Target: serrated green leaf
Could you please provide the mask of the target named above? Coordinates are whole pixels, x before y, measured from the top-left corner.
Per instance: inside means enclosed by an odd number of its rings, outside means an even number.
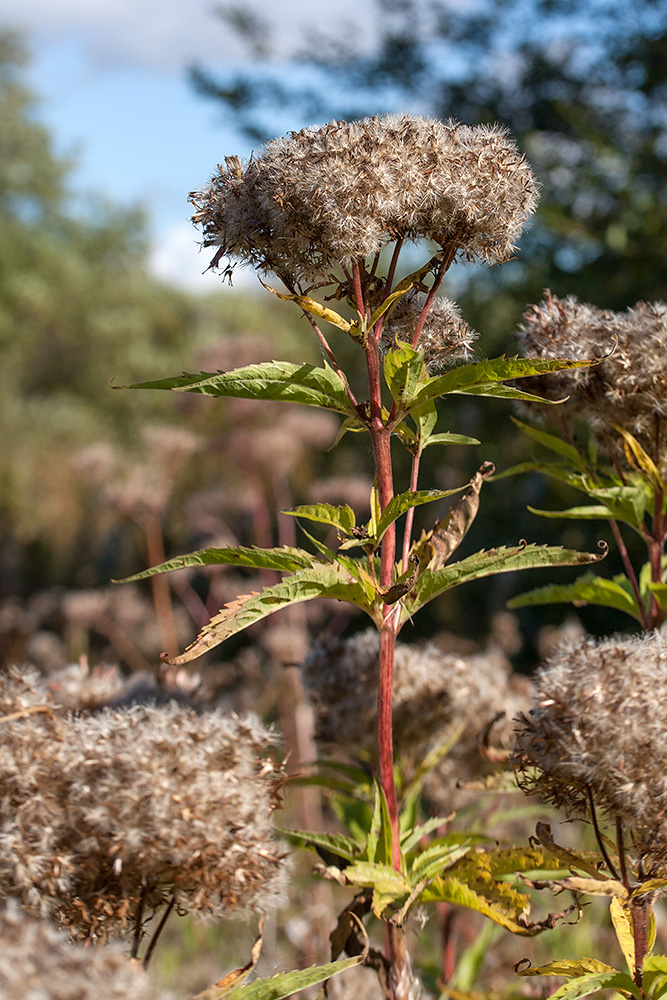
[[[632,586],[624,574],[618,574],[611,580],[588,572],[570,584],[559,585],[555,584],[547,585],[517,596],[507,602],[507,608],[514,609],[523,607],[556,603],[571,603],[575,606],[590,604],[614,608],[627,614],[641,622],[641,614],[637,607]]]
[[[421,879],[428,879],[441,874],[469,852],[473,846],[472,841],[468,840],[458,844],[449,843],[446,837],[436,839],[416,855],[410,869],[410,879],[413,885]]]
[[[240,596],[220,610],[203,629],[195,641],[179,656],[165,658],[168,663],[178,665],[189,662],[251,625],[286,606],[317,598],[332,598],[354,604],[370,613],[367,597],[361,585],[353,579],[344,567],[337,562],[332,564],[319,563],[297,572],[278,583],[258,593]]]
[[[384,359],[384,374],[385,380],[396,403],[401,407],[409,406],[419,383],[424,366],[423,357],[423,352],[415,350],[407,344],[399,343],[396,347],[387,353]]]
[[[351,534],[355,524],[355,513],[349,505],[335,506],[325,503],[302,505],[281,512],[285,514],[325,524],[333,527],[347,535]]]
[[[319,984],[348,969],[360,964],[365,957],[361,955],[318,966],[312,966],[306,969],[282,973],[269,979],[257,980],[249,984],[238,986],[227,993],[212,994],[205,1000],[281,1000],[309,987]]]
[[[421,574],[412,592],[405,600],[404,616],[405,620],[426,604],[444,592],[472,580],[495,574],[525,569],[588,564],[599,561],[606,553],[589,553],[544,545],[531,544],[514,548],[503,547],[479,552],[465,559],[434,571],[427,569]]]
[[[591,973],[572,980],[550,995],[549,1000],[579,1000],[584,997],[603,990],[615,990],[626,997],[639,997],[639,993],[632,979],[625,973],[612,971],[608,972]]]
[[[293,572],[313,565],[314,559],[313,555],[299,548],[285,546],[278,548],[265,549],[241,546],[224,548],[209,548],[177,557],[126,578],[112,582],[119,583],[133,582],[151,577],[155,575],[190,567],[212,565],[230,565],[250,568],[269,569],[281,572]]]
[[[585,467],[585,463],[577,449],[573,446],[564,441],[560,437],[547,433],[540,429],[512,417],[512,421],[519,429],[551,451],[568,460],[568,461],[573,468],[583,471]]]
[[[315,849],[319,847],[349,861],[353,861],[361,857],[364,846],[353,838],[342,834],[328,834],[310,831],[295,830],[280,828],[276,831],[297,846]]]
[[[379,520],[374,540],[376,544],[381,540],[389,526],[410,508],[436,501],[460,492],[470,484],[467,483],[460,487],[444,491],[436,490],[408,491],[393,497],[383,512]]]
[[[325,363],[323,367],[287,362],[274,361],[242,367],[228,372],[188,374],[172,378],[140,383],[125,387],[135,389],[160,389],[194,393],[226,398],[227,397],[293,402],[325,408],[345,415],[356,416],[356,412],[346,393],[344,383],[338,374]]]
[[[442,375],[430,377],[423,385],[415,396],[414,403],[418,404],[451,393],[470,393],[476,391],[480,394],[492,394],[493,385],[513,380],[554,372],[590,366],[591,362],[566,359],[524,359],[516,357],[510,358],[503,356],[496,359],[476,362],[453,369]],[[543,403],[549,402],[539,397],[532,397]]]

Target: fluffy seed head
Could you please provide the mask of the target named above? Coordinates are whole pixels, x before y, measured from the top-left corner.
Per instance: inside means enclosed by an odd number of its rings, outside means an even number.
[[[554,374],[530,381],[530,390],[551,399],[569,398],[562,406],[564,412],[585,418],[600,435],[614,435],[612,424],[617,424],[634,435],[648,452],[663,468],[667,466],[667,442],[664,429],[667,412],[667,305],[660,302],[650,304],[641,301],[624,312],[614,312],[578,302],[573,295],[561,300],[547,292],[540,306],[529,306],[516,336],[526,357],[566,357],[579,360],[600,358],[612,354],[607,360],[595,366]],[[522,380],[527,387],[529,380]]]
[[[434,298],[421,331],[417,347],[424,351],[424,360],[430,372],[436,373],[459,361],[468,361],[472,356],[474,342],[479,336],[462,317],[460,309],[456,303],[446,298]],[[427,298],[426,294],[411,290],[390,313],[384,325],[382,343],[386,351],[398,341],[411,343]]]
[[[69,943],[66,935],[49,923],[28,917],[11,904],[0,911],[0,938],[3,946],[0,955],[0,997],[19,1000],[100,1000],[158,1000],[158,995],[139,962],[128,959],[117,945],[86,949]]]
[[[276,906],[285,881],[284,851],[271,834],[271,816],[278,803],[283,774],[272,759],[272,736],[256,718],[241,719],[214,711],[200,714],[174,704],[163,707],[138,706],[75,717],[58,710],[35,674],[12,671],[0,680],[0,706],[4,715],[20,711],[20,718],[0,720],[0,895],[17,897],[30,912],[52,916],[76,937],[94,939],[120,933],[131,927],[142,898],[146,916],[174,896],[179,910],[216,918]]]
[[[196,210],[193,221],[203,229],[205,246],[219,246],[222,254],[296,282],[327,284],[332,267],[372,255],[394,240],[427,238],[465,258],[496,262],[508,259],[524,224],[537,204],[537,184],[530,168],[505,129],[499,126],[469,126],[409,115],[390,115],[349,122],[335,121],[274,140],[244,166],[238,157],[228,157],[206,190],[190,196]]]
[[[444,743],[452,737],[461,722],[468,723],[454,750],[428,779],[426,793],[436,807],[448,811],[462,800],[455,787],[458,778],[478,778],[492,770],[481,756],[477,745],[479,732],[502,711],[508,720],[493,731],[492,738],[509,747],[512,731],[511,718],[529,705],[530,699],[503,656],[489,653],[461,656],[443,652],[433,644],[420,648],[398,643],[396,647],[393,711],[395,749],[398,758],[422,757],[431,747]],[[377,632],[370,628],[348,639],[314,644],[303,664],[304,679],[315,707],[318,739],[358,756],[375,757],[379,644]]]
[[[590,818],[589,787],[596,808],[631,832],[637,853],[662,868],[667,862],[667,638],[658,631],[638,637],[614,637],[598,642],[592,639],[563,644],[536,676],[536,700],[529,713],[520,717],[514,759],[522,787],[574,815]]]

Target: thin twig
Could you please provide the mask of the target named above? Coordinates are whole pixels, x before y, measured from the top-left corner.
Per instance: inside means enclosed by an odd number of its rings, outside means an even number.
[[[615,519],[610,518],[609,522],[618,549],[620,554],[629,580],[631,584],[637,605],[641,618],[642,625],[646,630],[650,630],[650,618],[644,607],[636,575],[618,525]]]
[[[440,286],[446,272],[454,259],[455,250],[450,250],[442,260],[438,269],[434,276],[433,283],[429,291],[421,313],[413,334],[412,347],[416,348],[425,322],[436,294]]]
[[[137,909],[131,954],[131,958],[137,958],[142,935],[143,913],[147,889],[145,885],[142,889]]]
[[[400,253],[403,245],[403,239],[399,238],[396,242],[393,252],[386,280],[386,286],[388,293],[391,293],[392,286]]]
[[[622,883],[629,892],[630,887],[628,878],[622,826],[620,818],[616,818],[617,845],[617,849],[621,871]]]
[[[175,905],[176,899],[174,895],[165,910],[147,948],[142,961],[143,968],[147,969],[149,963],[162,932],[171,913]]]
[[[319,341],[323,352],[333,369],[342,381],[347,395],[355,409],[360,410],[358,402],[352,391],[345,373],[340,367],[334,354],[325,336],[319,326],[311,315],[304,310],[304,315],[313,329]]]
[[[618,874],[607,852],[597,820],[596,812],[591,787],[587,786],[588,795],[592,822],[596,837],[599,847],[609,871],[614,879],[619,880]]]

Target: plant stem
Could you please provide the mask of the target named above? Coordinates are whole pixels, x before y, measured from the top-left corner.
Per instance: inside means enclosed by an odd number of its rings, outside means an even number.
[[[641,617],[642,626],[648,631],[651,627],[650,618],[644,606],[635,572],[619,528],[617,522],[613,519],[609,519],[609,523],[618,549],[622,559],[627,575],[632,587],[638,611]]]
[[[142,963],[143,968],[147,969],[149,963],[160,936],[173,909],[176,901],[174,896],[167,906],[153,935],[143,958]]]

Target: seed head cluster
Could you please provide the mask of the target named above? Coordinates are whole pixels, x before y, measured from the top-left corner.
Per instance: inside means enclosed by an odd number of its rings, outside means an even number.
[[[100,939],[131,929],[141,906],[146,917],[174,897],[178,911],[217,918],[276,906],[285,883],[285,851],[272,836],[271,815],[278,805],[283,776],[272,755],[273,737],[255,717],[241,719],[212,710],[201,714],[173,703],[163,707],[137,706],[75,717],[59,710],[36,673],[13,670],[0,681],[0,847],[0,895],[18,898],[31,913],[51,916],[77,939]]]
[[[635,851],[654,868],[667,865],[667,638],[658,631],[637,637],[614,637],[597,642],[591,639],[563,644],[537,674],[535,706],[519,720],[514,758],[521,785],[574,816],[590,818],[589,789],[596,809],[631,832]]]
[[[424,360],[430,372],[436,373],[457,362],[470,360],[473,353],[473,344],[479,335],[462,317],[460,309],[456,303],[446,298],[435,298],[431,304],[419,337],[418,348],[424,352]],[[410,343],[425,305],[427,296],[423,293],[415,291],[407,294],[391,312],[383,327],[383,347],[388,349],[399,341]]]
[[[0,911],[0,938],[3,946],[0,955],[0,996],[12,1000],[123,1000],[158,1000],[158,994],[138,962],[128,959],[117,944],[89,949],[69,943],[66,935],[49,922],[28,917],[15,906],[8,905]]]
[[[389,115],[350,122],[336,121],[273,140],[244,166],[238,157],[228,157],[206,190],[190,195],[195,208],[194,223],[203,229],[205,246],[219,246],[221,254],[284,278],[289,284],[327,284],[332,267],[375,255],[389,242],[427,238],[465,258],[497,262],[508,259],[523,226],[537,206],[537,184],[532,171],[506,130],[499,126],[471,126],[408,115]]]
[[[489,772],[477,746],[479,733],[500,711],[505,713],[506,721],[493,731],[493,737],[509,748],[513,729],[510,719],[530,704],[530,684],[526,680],[513,677],[507,660],[501,655],[486,653],[462,656],[442,652],[434,643],[421,648],[398,643],[396,647],[393,716],[396,757],[405,759],[422,756],[432,747],[447,741],[462,722],[467,724],[455,748],[429,779],[427,794],[434,803],[448,810],[453,807],[457,778],[476,779]],[[370,628],[348,639],[314,644],[303,664],[304,680],[315,707],[318,739],[343,749],[353,755],[372,758],[376,750],[376,733],[379,644],[377,632]]]
[[[570,398],[561,406],[572,416],[582,416],[602,435],[614,435],[612,424],[617,424],[635,436],[647,451],[663,468],[667,467],[667,441],[663,432],[667,415],[667,305],[660,302],[650,304],[641,301],[624,312],[612,312],[581,303],[573,295],[561,300],[547,293],[543,302],[527,310],[517,336],[522,351],[526,357],[566,357],[579,360],[600,358],[612,354],[606,361],[592,367],[554,374],[532,381],[531,390],[550,399]]]

